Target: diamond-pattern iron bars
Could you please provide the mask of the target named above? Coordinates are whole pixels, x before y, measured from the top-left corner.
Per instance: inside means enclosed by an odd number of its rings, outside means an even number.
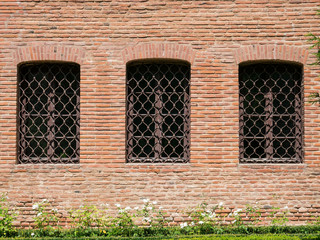
[[[240,105],[240,163],[301,163],[303,158],[303,146],[302,139],[303,133],[302,102],[302,67],[294,64],[289,64],[281,63],[275,64],[260,63],[248,65],[240,66],[239,71]]]
[[[78,163],[80,154],[79,133],[80,110],[79,106],[80,100],[80,66],[72,63],[30,63],[19,66],[19,117],[20,123],[19,127],[18,156],[18,163]]]
[[[132,163],[137,162],[168,163],[184,163],[189,161],[190,155],[190,74],[190,66],[183,63],[135,63],[127,66],[127,161]]]

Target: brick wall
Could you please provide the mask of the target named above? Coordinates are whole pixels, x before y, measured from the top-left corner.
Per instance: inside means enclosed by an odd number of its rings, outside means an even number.
[[[320,18],[314,14],[319,7],[319,0],[263,0],[187,1],[123,0],[93,1],[88,0],[52,1],[45,0],[23,1],[1,0],[0,8],[0,192],[5,192],[26,214],[20,224],[27,226],[30,220],[28,214],[33,202],[46,198],[63,207],[79,206],[83,201],[114,204],[119,202],[126,206],[136,206],[144,198],[155,200],[167,209],[185,208],[203,202],[216,203],[221,201],[230,206],[241,206],[258,202],[261,206],[270,205],[281,207],[287,206],[297,212],[295,220],[304,220],[305,215],[298,213],[308,210],[320,213],[320,108],[307,103],[307,96],[312,92],[320,90],[319,67],[309,65],[315,60],[305,34],[311,32],[320,35]],[[165,58],[186,60],[191,63],[191,158],[189,164],[125,164],[125,78],[127,61],[146,58]],[[280,60],[297,62],[304,65],[304,88],[305,92],[304,121],[304,147],[305,155],[303,164],[239,164],[239,120],[238,63],[254,60]],[[17,164],[17,65],[24,62],[40,60],[72,61],[81,64],[81,89],[80,164],[69,165],[57,164]]]

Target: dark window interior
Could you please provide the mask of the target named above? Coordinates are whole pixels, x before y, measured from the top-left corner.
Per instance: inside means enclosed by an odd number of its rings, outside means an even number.
[[[135,63],[127,66],[127,162],[188,162],[190,141],[189,137],[190,131],[189,121],[190,119],[190,65],[182,63]]]
[[[80,71],[80,65],[69,63],[30,63],[19,66],[19,117],[20,121],[19,130],[19,146],[18,163],[79,163],[79,123]]]
[[[258,63],[249,65],[240,66],[239,71],[240,107],[240,162],[245,163],[263,163],[267,162],[276,163],[298,163],[302,162],[302,136],[303,132],[302,115],[302,67],[294,64],[276,63]]]

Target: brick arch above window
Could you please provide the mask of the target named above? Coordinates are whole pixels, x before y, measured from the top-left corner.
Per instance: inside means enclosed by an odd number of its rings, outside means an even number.
[[[192,64],[194,60],[195,56],[195,52],[191,46],[172,43],[142,43],[134,46],[130,46],[124,49],[122,53],[123,61],[126,63],[133,60],[144,59],[175,59],[184,60]]]
[[[53,45],[36,45],[32,46],[28,46],[20,47],[13,52],[14,63],[17,64],[25,62],[36,61],[57,61],[72,62],[82,64],[85,54],[84,49],[80,47],[69,46]]]
[[[259,60],[278,60],[294,62],[300,63],[304,65],[307,61],[309,51],[303,47],[283,45],[279,45],[275,44],[271,45],[266,45],[257,44],[253,45],[244,46],[239,48],[234,52],[236,63],[237,65],[243,62]]]

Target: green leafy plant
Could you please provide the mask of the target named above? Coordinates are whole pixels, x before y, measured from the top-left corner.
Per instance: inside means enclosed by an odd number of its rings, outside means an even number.
[[[133,219],[135,216],[135,215],[132,211],[131,207],[121,208],[121,206],[120,204],[116,204],[117,210],[117,216],[112,220],[113,226],[113,227],[122,228],[126,228],[131,229],[136,226]]]
[[[309,33],[308,35],[307,33],[308,41],[312,43],[310,49],[316,49],[316,51],[314,54],[316,57],[316,61],[311,65],[320,65],[320,36],[317,36],[312,33]],[[320,103],[320,94],[319,92],[315,92],[309,95],[309,102],[313,104],[318,103]],[[317,13],[317,15],[320,15],[320,10],[318,10]]]
[[[81,205],[78,209],[74,209],[69,211],[69,216],[71,219],[72,227],[76,229],[85,229],[94,227],[99,228],[107,227],[110,226],[110,218],[108,217],[107,210],[107,205],[103,206],[99,209],[94,205]]]
[[[138,226],[135,224],[134,219],[136,215],[135,214],[132,210],[131,207],[121,208],[121,204],[116,204],[117,210],[116,216],[111,219],[111,224],[108,235],[109,234],[113,236],[133,236],[133,235],[135,231],[133,230],[138,230]]]
[[[0,231],[1,235],[5,236],[9,236],[15,231],[15,227],[13,225],[13,221],[15,221],[17,216],[17,214],[14,209],[10,209],[12,208],[9,204],[7,200],[8,200],[8,198],[6,194],[2,193],[0,196]]]
[[[174,218],[164,212],[157,202],[152,202],[148,199],[143,200],[143,206],[132,208],[128,207],[122,208],[120,204],[116,204],[116,212],[112,211],[109,213],[107,205],[103,205],[99,207],[92,205],[85,205],[81,206],[77,209],[69,211],[69,219],[73,228],[62,229],[59,224],[63,216],[57,209],[53,208],[51,203],[45,199],[33,205],[35,225],[33,229],[26,230],[16,229],[12,226],[16,216],[10,205],[8,204],[6,195],[2,194],[0,200],[0,236],[11,237],[29,238],[40,237],[69,238],[88,238],[93,239],[107,237],[120,237],[121,239],[127,237],[151,237],[154,239],[161,236],[171,237],[172,236],[202,234],[274,234],[280,234],[284,233],[293,234],[307,234],[320,232],[320,219],[317,215],[312,218],[313,220],[310,225],[294,227],[285,225],[290,221],[288,217],[290,213],[288,207],[280,208],[273,207],[269,213],[271,226],[255,226],[261,219],[261,209],[256,205],[252,206],[247,204],[245,208],[234,208],[228,216],[222,203],[214,205],[210,205],[204,202],[192,209],[187,211],[176,212]]]
[[[36,228],[42,230],[51,230],[58,229],[59,227],[59,223],[61,215],[56,208],[54,208],[50,202],[46,199],[45,199],[40,202],[33,204],[32,208],[35,212],[34,220]]]
[[[239,208],[240,209],[235,209],[229,216],[233,217],[235,219],[230,223],[233,225],[238,226],[243,225],[243,220],[241,215],[243,211],[243,209]]]
[[[261,219],[260,219],[262,214],[261,213],[261,208],[256,205],[253,206],[248,204],[245,209],[246,216],[248,219],[249,226],[250,225],[257,225],[260,221],[261,223]]]
[[[320,226],[320,216],[312,216],[312,220],[307,224],[309,224],[317,226]]]
[[[149,199],[143,199],[144,204],[141,209],[137,208],[136,207],[137,212],[137,216],[141,217],[142,223],[147,226],[151,227],[162,228],[168,225],[168,222],[170,218],[166,218],[166,214],[161,206],[157,207],[156,208],[157,202],[155,201],[151,202]]]
[[[188,212],[189,218],[191,218],[192,222],[190,222],[195,224],[193,225],[200,225],[207,224],[220,225],[222,220],[221,217],[222,217],[220,213],[217,213],[217,210],[222,210],[224,209],[223,204],[222,202],[211,207],[207,204],[208,203],[203,202],[195,208]]]
[[[287,206],[286,206],[282,209],[281,209],[278,207],[273,207],[271,212],[270,213],[271,221],[272,225],[277,226],[285,226],[289,220],[288,217],[288,215],[290,212]]]

